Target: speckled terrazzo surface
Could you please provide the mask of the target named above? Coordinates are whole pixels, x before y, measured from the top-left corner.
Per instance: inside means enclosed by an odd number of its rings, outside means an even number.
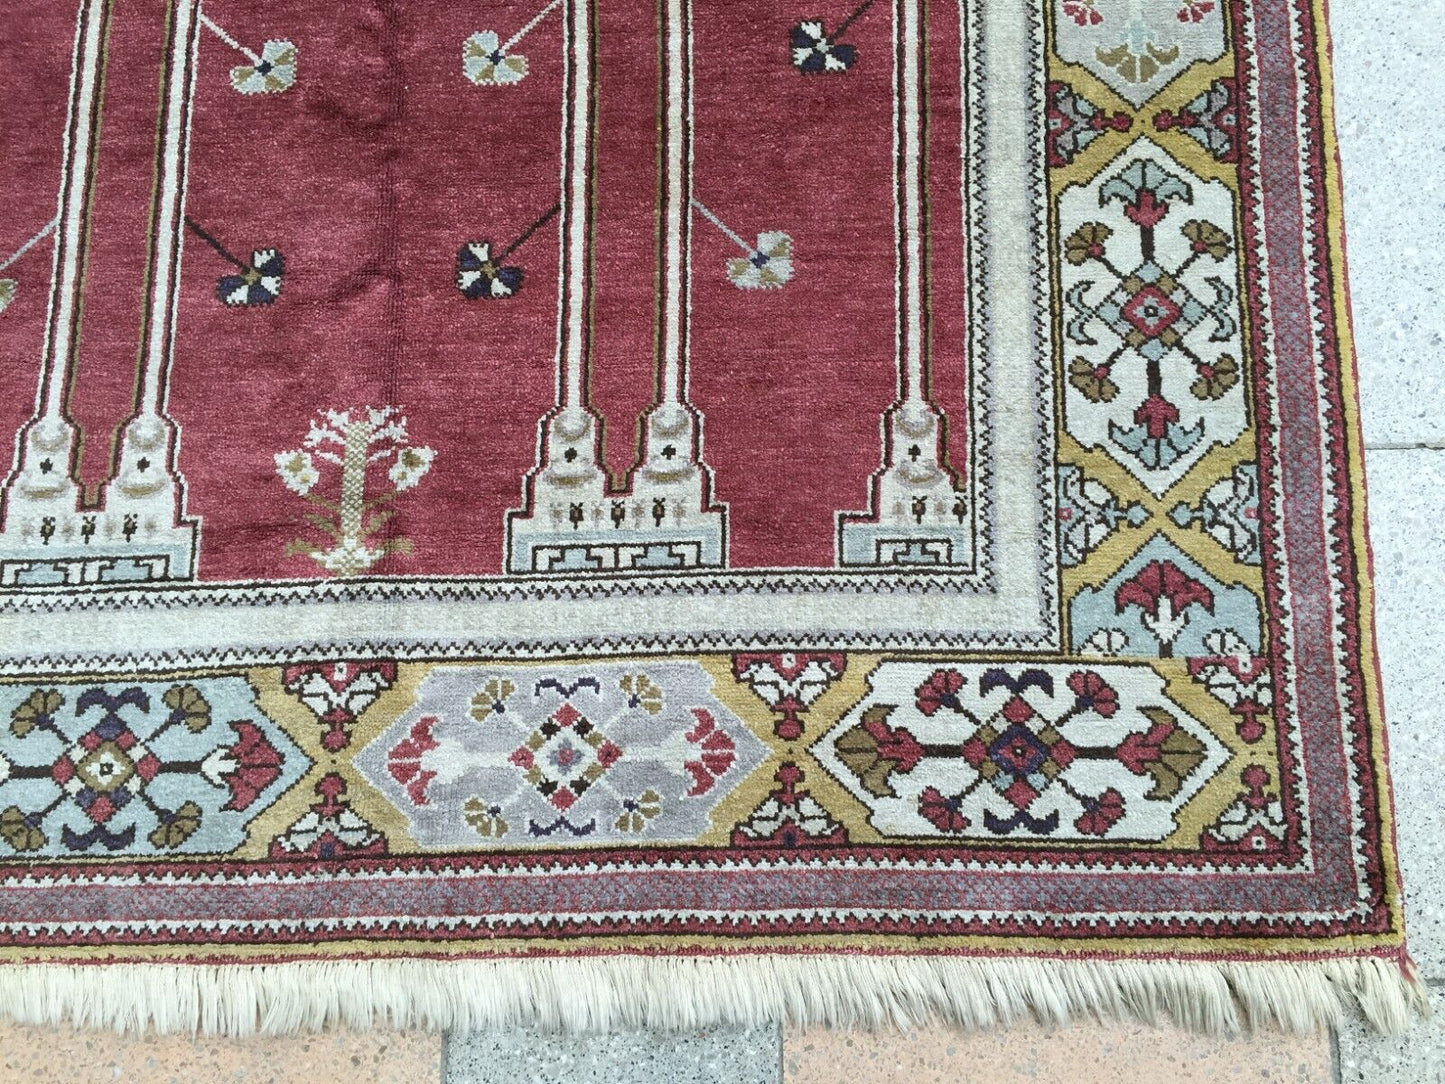
[[[1438,790],[1439,742],[1445,723],[1445,616],[1445,523],[1439,495],[1445,491],[1445,369],[1445,309],[1440,302],[1445,286],[1435,255],[1445,243],[1445,141],[1439,137],[1431,88],[1439,83],[1436,60],[1445,39],[1442,5],[1404,0],[1333,0],[1330,6],[1335,62],[1337,122],[1345,188],[1352,305],[1359,367],[1377,597],[1378,628],[1411,951],[1431,985],[1436,1016],[1401,1040],[1370,1036],[1358,1022],[1340,1029],[1333,1079],[1348,1084],[1441,1084],[1445,1077],[1445,812]]]
[[[1330,1079],[1330,1051],[1324,1035],[1286,1036],[1270,1033],[1247,1040],[1212,1040],[1170,1028],[1153,1029],[1134,1025],[1108,1028],[1084,1027],[1062,1030],[1022,1027],[1006,1031],[967,1033],[941,1028],[885,1036],[820,1030],[790,1031],[785,1035],[783,1084],[1033,1084],[1062,1081],[1167,1084],[1257,1084],[1264,1082],[1311,1084]]]
[[[777,1027],[672,1033],[654,1032],[572,1037],[549,1036],[529,1030],[449,1037],[444,1058],[446,1084],[520,1084],[695,1084],[777,1084],[779,1068],[779,1033]]]
[[[1445,669],[1439,661],[1445,657],[1445,517],[1441,510],[1441,494],[1445,492],[1445,450],[1381,450],[1368,452],[1367,466],[1377,598],[1378,638],[1382,657],[1399,846],[1406,892],[1408,937],[1412,954],[1428,977],[1445,980],[1445,804],[1441,800],[1437,775],[1441,762],[1440,739],[1445,723]]]
[[[1345,185],[1350,286],[1359,360],[1363,374],[1362,419],[1367,444],[1445,446],[1445,429],[1439,407],[1445,392],[1440,365],[1445,353],[1445,307],[1440,304],[1442,281],[1438,256],[1445,247],[1445,151],[1438,120],[1439,54],[1445,35],[1445,8],[1436,0],[1333,0],[1329,4],[1335,63],[1337,125]]]
[[[1445,3],[1430,0],[1332,0],[1337,109],[1346,192],[1352,298],[1360,368],[1379,608],[1379,627],[1412,951],[1435,988],[1436,1017],[1403,1039],[1380,1039],[1351,1024],[1331,1043],[1328,1036],[1284,1037],[1270,1032],[1246,1041],[1214,1040],[1129,1026],[1082,1027],[1058,1034],[1035,1029],[968,1035],[940,1029],[886,1036],[790,1030],[783,1039],[772,1029],[679,1036],[651,1034],[577,1040],[524,1033],[450,1038],[446,1084],[629,1083],[672,1084],[820,1084],[1075,1082],[1217,1082],[1383,1084],[1445,1083],[1445,809],[1435,782],[1445,718],[1445,516],[1441,512],[1445,481],[1445,288],[1435,255],[1445,249],[1445,138],[1436,116],[1437,57],[1445,45]],[[442,1040],[437,1035],[336,1034],[281,1041],[220,1042],[185,1038],[122,1040],[108,1034],[10,1027],[0,1030],[0,1084],[243,1082],[247,1084],[433,1084],[443,1078]]]
[[[1342,1084],[1438,1084],[1445,1079],[1445,992],[1438,986],[1432,990],[1433,1018],[1404,1037],[1385,1039],[1366,1034],[1358,1024],[1342,1030],[1338,1038],[1335,1080]]]

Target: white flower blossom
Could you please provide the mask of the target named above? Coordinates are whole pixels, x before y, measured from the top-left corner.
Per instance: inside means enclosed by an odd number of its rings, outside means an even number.
[[[424,446],[405,447],[399,451],[395,462],[387,475],[399,493],[417,484],[428,471],[435,456],[434,449]]]
[[[503,49],[499,37],[494,31],[478,31],[466,39],[463,48],[463,68],[465,76],[473,83],[479,85],[508,85],[520,82],[527,75],[528,63],[524,56],[507,54]]]
[[[246,95],[282,93],[294,85],[296,77],[297,48],[292,42],[284,40],[269,40],[264,43],[260,56],[253,63],[232,67],[230,76],[233,87],[240,93]]]
[[[287,488],[305,497],[319,480],[320,476],[311,454],[300,449],[276,454],[274,458],[278,473]]]

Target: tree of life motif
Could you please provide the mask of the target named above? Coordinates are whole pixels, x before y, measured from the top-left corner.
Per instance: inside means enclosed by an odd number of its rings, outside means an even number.
[[[407,420],[395,406],[338,411],[328,410],[314,421],[300,449],[275,454],[277,472],[286,487],[322,511],[305,515],[305,521],[332,540],[328,548],[300,538],[286,546],[287,555],[305,554],[327,571],[340,576],[358,575],[391,553],[410,554],[413,545],[408,538],[392,536],[373,542],[374,536],[396,515],[390,504],[398,494],[415,486],[429,470],[435,455],[433,448],[408,443]],[[317,493],[326,463],[339,469],[339,497],[335,501]],[[386,470],[387,487],[373,496],[367,496],[374,465],[387,465]]]

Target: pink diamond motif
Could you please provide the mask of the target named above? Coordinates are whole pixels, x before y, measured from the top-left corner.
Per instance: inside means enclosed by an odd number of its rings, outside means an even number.
[[[622,750],[578,710],[570,704],[563,704],[512,753],[509,759],[521,772],[528,783],[560,810],[567,811],[622,757]]]
[[[1182,313],[1181,309],[1168,295],[1152,284],[1141,288],[1122,308],[1121,313],[1136,329],[1149,338],[1155,338],[1178,320]]]

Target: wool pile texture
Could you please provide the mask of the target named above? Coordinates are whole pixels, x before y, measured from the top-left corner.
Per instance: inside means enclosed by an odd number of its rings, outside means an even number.
[[[1405,948],[1380,702],[1324,12],[1321,0],[359,0],[57,0],[8,12],[1,34],[0,340],[0,570],[0,1015],[17,1020],[240,1033],[349,1025],[695,1026],[780,1019],[871,1025],[1127,1014],[1225,1032],[1268,1022],[1315,1028],[1357,1002],[1377,1028],[1399,1030],[1424,1003]]]

